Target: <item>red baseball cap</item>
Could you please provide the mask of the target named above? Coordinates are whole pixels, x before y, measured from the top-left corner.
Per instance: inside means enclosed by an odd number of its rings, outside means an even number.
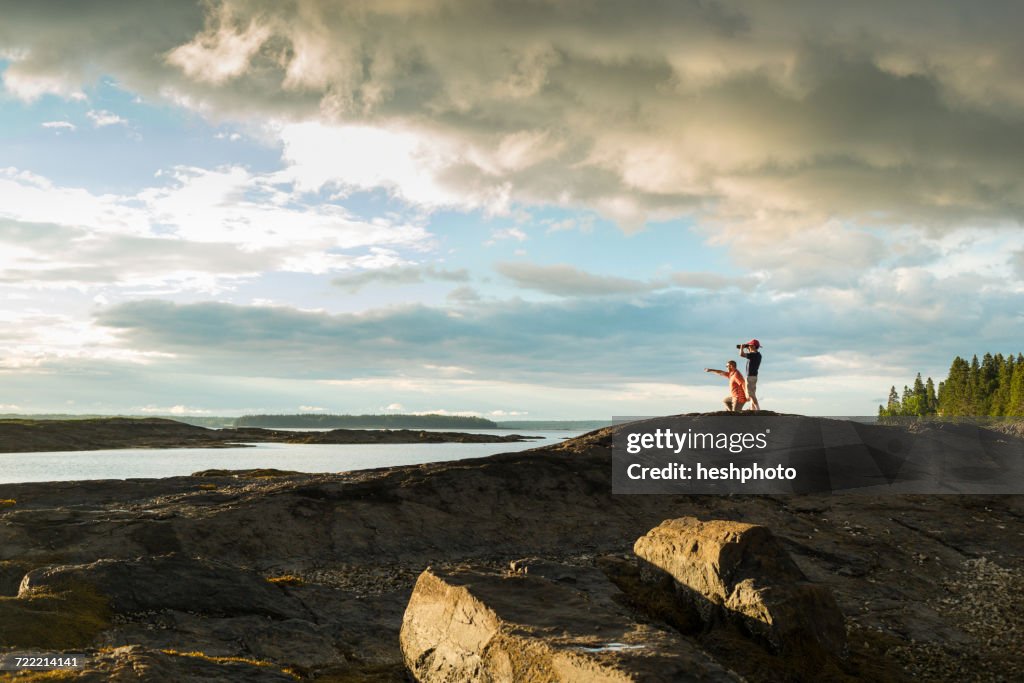
[[[761,347],[761,343],[756,339],[752,339],[746,344],[749,346],[754,346],[755,348],[759,348]]]

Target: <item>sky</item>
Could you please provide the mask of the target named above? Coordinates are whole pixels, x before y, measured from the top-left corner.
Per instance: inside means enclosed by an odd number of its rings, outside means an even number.
[[[5,5],[0,44],[0,412],[180,414],[443,412],[500,419],[603,419],[718,409],[728,386],[703,370],[736,357],[735,345],[757,337],[765,347],[758,392],[763,408],[809,415],[867,415],[918,372],[942,379],[955,355],[1024,351],[1024,79],[1024,6],[1017,2],[668,0],[401,0],[38,1]]]

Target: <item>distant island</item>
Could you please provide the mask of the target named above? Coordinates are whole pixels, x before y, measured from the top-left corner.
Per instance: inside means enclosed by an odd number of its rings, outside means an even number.
[[[432,414],[366,414],[360,415],[338,414],[258,414],[239,417],[196,415],[153,414],[144,416],[128,414],[121,415],[99,414],[36,414],[9,413],[0,415],[0,420],[44,420],[49,421],[90,420],[120,418],[159,418],[211,429],[223,429],[253,427],[276,429],[298,428],[313,429],[453,429],[554,430],[588,431],[612,425],[610,420],[534,420],[494,421],[479,417]]]
[[[520,420],[518,421],[498,421],[497,425],[499,429],[548,430],[558,430],[589,431],[611,426],[611,420]]]
[[[445,428],[468,429],[498,429],[498,424],[490,420],[478,417],[431,414],[418,415],[410,414],[366,414],[362,415],[334,414],[303,414],[278,415],[264,414],[243,416],[235,419],[234,427],[299,428],[395,429],[436,429]]]
[[[536,420],[494,421],[479,417],[432,414],[366,414],[362,415],[314,414],[305,413],[290,415],[248,415],[235,419],[231,426],[239,427],[292,428],[347,428],[370,429],[429,429],[452,428],[462,429],[545,430],[565,430],[588,431],[610,426],[611,420]]]
[[[286,431],[249,427],[210,429],[161,418],[95,418],[68,420],[0,420],[0,453],[78,451],[137,448],[219,448],[238,447],[256,443],[324,444],[508,443],[544,438],[535,436],[483,434],[445,431],[428,431],[404,429],[373,430],[341,429],[318,431]]]

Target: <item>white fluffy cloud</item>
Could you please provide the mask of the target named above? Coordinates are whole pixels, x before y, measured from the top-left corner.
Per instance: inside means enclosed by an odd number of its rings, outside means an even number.
[[[78,128],[75,125],[67,121],[47,121],[40,124],[44,128],[58,130],[65,130],[73,132]]]
[[[93,123],[95,127],[100,128],[115,125],[125,125],[129,122],[121,116],[105,110],[90,110],[85,114]]]
[[[236,166],[218,169],[176,168],[159,181],[163,182],[132,195],[97,195],[80,188],[63,187],[37,175],[15,169],[0,170],[0,241],[5,247],[0,256],[0,282],[30,286],[80,284],[154,285],[172,282],[183,288],[214,289],[218,280],[249,277],[268,271],[323,273],[355,268],[370,269],[392,267],[405,262],[394,250],[400,248],[424,249],[432,238],[422,225],[396,220],[360,221],[333,203],[306,204],[294,187]]]

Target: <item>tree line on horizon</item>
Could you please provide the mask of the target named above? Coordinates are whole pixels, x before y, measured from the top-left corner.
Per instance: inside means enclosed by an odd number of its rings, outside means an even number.
[[[235,427],[259,427],[276,428],[299,427],[322,428],[389,428],[394,429],[465,428],[492,429],[497,428],[497,423],[480,417],[433,414],[414,415],[410,414],[379,414],[349,415],[300,413],[288,415],[247,415],[235,419]]]
[[[936,386],[930,376],[924,382],[919,372],[911,386],[904,385],[902,393],[891,386],[886,406],[879,405],[878,417],[969,416],[1024,416],[1024,354],[1008,355],[985,353],[981,360],[975,354],[970,362],[958,356],[953,360],[947,377]]]

